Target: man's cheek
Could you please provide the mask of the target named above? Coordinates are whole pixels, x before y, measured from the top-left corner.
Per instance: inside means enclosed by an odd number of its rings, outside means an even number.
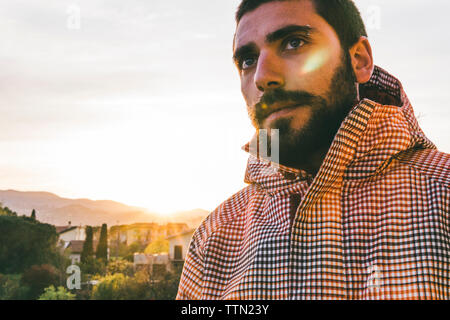
[[[324,48],[316,50],[308,55],[304,61],[303,65],[300,69],[300,73],[304,76],[306,76],[312,73],[325,73],[324,67],[325,69],[327,65],[330,65],[331,59],[331,55],[330,51]]]

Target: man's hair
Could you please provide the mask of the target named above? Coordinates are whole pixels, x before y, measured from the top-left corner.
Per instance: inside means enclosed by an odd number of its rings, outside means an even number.
[[[310,0],[313,4],[316,10],[317,14],[324,18],[331,27],[333,27],[339,38],[343,49],[347,50],[358,41],[361,36],[367,36],[366,29],[360,13],[356,6],[352,0]],[[292,0],[242,0],[236,13],[236,23],[238,23],[245,14],[254,10],[263,4],[276,1],[294,1]]]

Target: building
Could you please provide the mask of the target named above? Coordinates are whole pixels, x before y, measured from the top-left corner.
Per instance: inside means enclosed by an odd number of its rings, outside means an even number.
[[[65,251],[66,249],[69,253],[69,257],[71,260],[73,265],[74,264],[80,263],[81,259],[81,253],[82,253],[85,240],[71,240],[64,248]],[[94,240],[93,243],[93,250],[95,256],[96,249],[99,242]],[[109,247],[107,251],[108,257],[109,260]]]
[[[129,225],[114,226],[109,229],[109,237],[110,245],[118,245],[119,243],[129,245],[136,242],[147,245],[161,237],[165,238],[172,235],[182,232],[188,229],[187,223],[169,223],[164,225],[160,225],[155,223],[137,223]]]
[[[155,254],[135,253],[133,259],[134,270],[138,270],[147,269],[149,273],[156,277],[163,275],[166,271],[171,270],[169,255],[166,253],[159,254]]]
[[[196,229],[190,229],[185,231],[178,234],[173,235],[166,238],[169,242],[169,258],[173,266],[178,268],[182,267],[184,263],[185,257],[188,251],[191,239]]]
[[[85,228],[80,226],[72,226],[70,220],[67,226],[57,226],[55,227],[59,237],[59,241],[58,241],[62,247],[66,248],[71,241],[84,241],[86,237],[85,230]]]

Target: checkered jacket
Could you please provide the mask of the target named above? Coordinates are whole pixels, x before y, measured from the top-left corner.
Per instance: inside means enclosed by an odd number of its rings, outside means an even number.
[[[343,122],[315,179],[302,171],[281,167],[276,170],[268,162],[250,155],[245,180],[249,185],[223,203],[207,217],[193,235],[181,278],[177,299],[446,299],[450,298],[450,155],[437,151],[419,127],[410,104],[400,82],[377,66],[371,80],[360,87],[361,100]]]

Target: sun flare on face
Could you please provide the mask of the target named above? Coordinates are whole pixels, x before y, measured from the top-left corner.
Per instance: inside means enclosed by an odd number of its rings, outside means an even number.
[[[304,74],[316,71],[326,64],[330,57],[330,53],[327,49],[322,49],[310,55],[305,63],[304,67],[302,69],[302,73]]]

